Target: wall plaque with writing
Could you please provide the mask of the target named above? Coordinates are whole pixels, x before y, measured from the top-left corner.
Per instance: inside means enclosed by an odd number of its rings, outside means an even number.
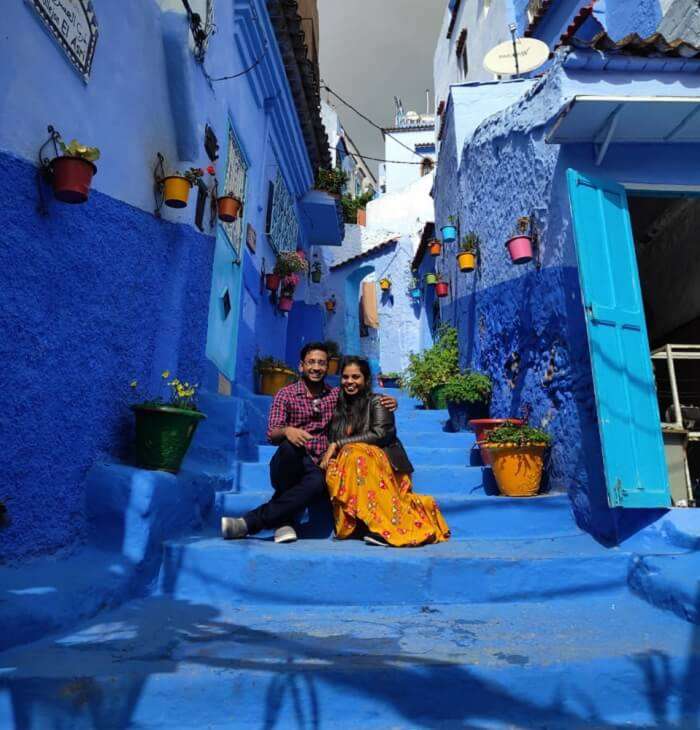
[[[36,12],[47,30],[64,52],[71,63],[87,84],[89,79],[98,33],[98,23],[91,0],[24,0]]]
[[[246,243],[248,248],[252,253],[256,253],[256,231],[254,227],[249,223],[247,225]]]

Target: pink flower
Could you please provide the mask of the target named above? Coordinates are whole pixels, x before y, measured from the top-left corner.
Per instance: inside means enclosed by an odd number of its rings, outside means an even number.
[[[209,165],[207,168],[207,170],[208,174],[213,175],[215,175],[216,171],[213,165]]]

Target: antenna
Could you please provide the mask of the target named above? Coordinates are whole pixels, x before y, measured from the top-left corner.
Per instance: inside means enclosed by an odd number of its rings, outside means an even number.
[[[430,89],[426,89],[426,115],[429,115],[431,111],[430,106]]]
[[[515,64],[516,73],[515,74],[516,78],[520,74],[519,65],[518,51],[516,39],[516,35],[517,27],[515,23],[510,23],[509,28],[512,39],[514,60]]]

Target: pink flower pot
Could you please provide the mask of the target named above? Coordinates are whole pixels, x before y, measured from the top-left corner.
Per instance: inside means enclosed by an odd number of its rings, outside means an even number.
[[[289,312],[292,309],[294,301],[292,297],[286,297],[282,296],[279,300],[278,306],[281,311]]]
[[[530,236],[518,235],[508,240],[506,243],[512,262],[517,265],[527,263],[531,261],[533,257],[532,248],[532,240]]]

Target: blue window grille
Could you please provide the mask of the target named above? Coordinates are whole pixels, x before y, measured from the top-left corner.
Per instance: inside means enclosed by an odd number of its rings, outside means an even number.
[[[240,254],[244,228],[245,206],[245,195],[248,165],[233,129],[229,126],[228,144],[225,183],[223,192],[232,194],[240,199],[243,204],[243,212],[231,223],[219,222],[236,254]],[[218,194],[224,194],[220,190]]]
[[[270,221],[268,236],[270,244],[275,252],[296,251],[299,232],[299,228],[293,199],[285,183],[281,173],[278,169],[272,192],[272,201]]]

